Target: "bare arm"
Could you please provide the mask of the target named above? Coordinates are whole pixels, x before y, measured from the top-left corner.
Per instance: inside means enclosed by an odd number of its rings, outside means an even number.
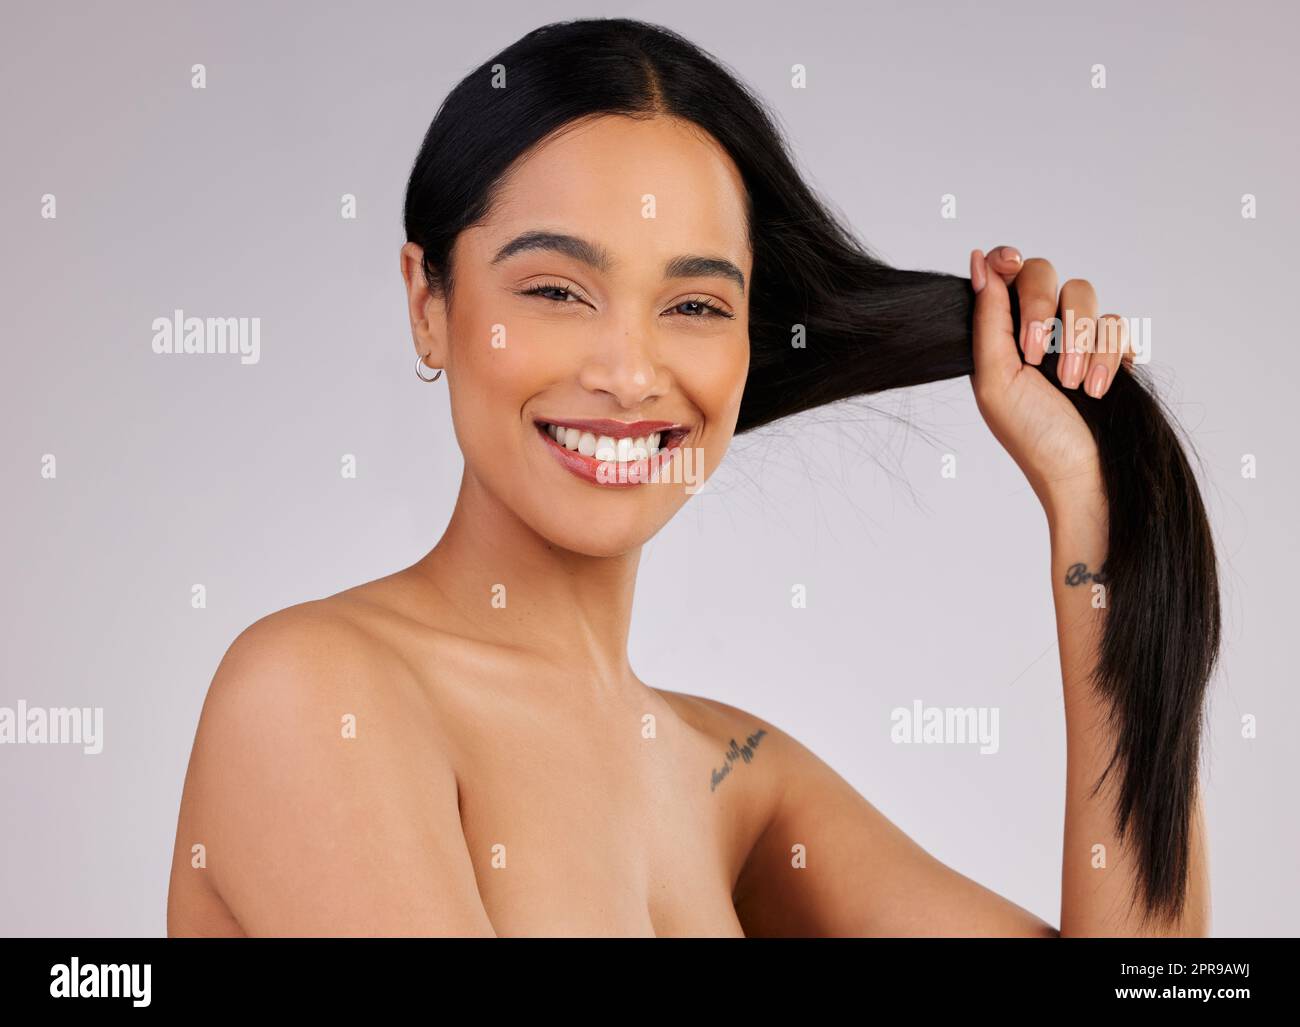
[[[1095,797],[1091,794],[1114,750],[1114,735],[1107,721],[1107,703],[1095,693],[1088,677],[1096,664],[1105,615],[1104,584],[1092,580],[1105,561],[1107,528],[1106,506],[1098,488],[1092,495],[1073,499],[1049,515],[1053,601],[1055,608],[1066,720],[1067,775],[1062,880],[1061,932],[1063,936],[1205,935],[1209,927],[1209,902],[1203,814],[1198,796],[1193,807],[1186,908],[1180,920],[1166,928],[1155,930],[1140,923],[1136,871],[1131,849],[1117,838],[1114,824],[1115,770]]]
[[[746,936],[775,937],[935,936],[940,937],[1012,936],[1053,937],[1057,930],[1034,914],[942,863],[896,826],[834,770],[794,738],[765,721],[743,713],[744,722],[767,730],[770,741],[764,742],[783,782],[766,826],[742,868],[733,897]]]
[[[1093,609],[1090,583],[1074,565],[1082,563],[1093,572],[1104,563],[1106,539],[1105,505],[1075,499],[1049,516],[1052,586],[1056,612],[1066,715],[1067,777],[1060,930],[939,861],[886,818],[835,771],[792,737],[759,719],[735,710],[744,722],[762,726],[773,739],[767,751],[781,764],[782,793],[773,801],[771,818],[741,871],[734,899],[746,934],[761,936],[1109,936],[1206,933],[1209,923],[1203,816],[1196,805],[1186,912],[1177,925],[1159,932],[1141,924],[1133,901],[1134,869],[1129,849],[1115,838],[1111,786],[1090,795],[1113,749],[1104,703],[1094,695],[1086,678],[1095,662],[1105,608]],[[1096,845],[1105,846],[1105,868],[1096,868]]]

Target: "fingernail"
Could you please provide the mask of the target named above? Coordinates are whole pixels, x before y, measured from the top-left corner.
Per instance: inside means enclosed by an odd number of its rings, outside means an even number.
[[[1106,387],[1108,376],[1108,368],[1102,364],[1097,364],[1089,373],[1085,390],[1091,397],[1100,398]]]
[[[1022,257],[1016,249],[1008,246],[1003,246],[1000,251],[1000,258],[1008,263],[1018,264],[1022,262]]]
[[[1061,384],[1067,388],[1075,388],[1079,383],[1083,368],[1083,353],[1075,351],[1066,353],[1060,367],[1059,379]]]
[[[986,283],[986,270],[984,254],[978,250],[973,250],[971,254],[971,279],[973,287],[975,293],[979,293],[984,287]]]
[[[1035,366],[1040,365],[1045,352],[1044,339],[1044,327],[1042,321],[1032,321],[1029,326],[1028,341],[1025,350],[1025,358],[1027,362]]]

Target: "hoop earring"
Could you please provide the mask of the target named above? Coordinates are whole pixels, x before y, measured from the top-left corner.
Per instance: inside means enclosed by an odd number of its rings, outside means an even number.
[[[424,366],[425,354],[417,355],[416,372],[421,381],[428,383],[438,380],[443,373],[442,369],[438,369],[432,377],[425,377],[421,370]]]

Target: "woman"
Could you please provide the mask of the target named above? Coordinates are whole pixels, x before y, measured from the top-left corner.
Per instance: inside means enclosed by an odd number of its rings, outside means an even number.
[[[409,179],[401,263],[420,378],[445,381],[465,468],[448,530],[425,557],[399,573],[259,620],[231,645],[206,697],[182,800],[168,906],[171,935],[961,935],[1200,934],[1208,929],[1205,855],[1196,774],[1201,703],[1219,639],[1213,550],[1196,486],[1173,432],[1128,362],[1124,336],[1085,329],[1100,309],[1087,281],[1058,282],[1052,266],[1006,247],[971,254],[971,279],[889,268],[868,254],[801,181],[767,113],[725,69],[683,39],[658,27],[619,18],[554,24],[529,34],[462,80],[435,117]],[[717,701],[648,686],[629,667],[626,646],[639,551],[719,464],[733,434],[835,399],[968,374],[988,426],[1024,472],[1046,513],[1067,718],[1068,772],[1061,922],[1056,928],[930,857],[816,756],[772,723]]]

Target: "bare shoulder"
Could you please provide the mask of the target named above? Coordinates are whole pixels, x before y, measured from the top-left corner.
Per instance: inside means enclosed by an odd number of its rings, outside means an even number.
[[[267,701],[284,701],[292,698],[295,689],[306,684],[315,696],[367,669],[383,662],[383,647],[351,611],[349,604],[338,596],[292,606],[262,618],[243,630],[228,648],[215,675],[207,697],[208,703],[236,702],[257,691]]]
[[[768,762],[779,765],[785,770],[791,769],[791,762],[810,758],[813,754],[794,737],[767,720],[742,708],[715,699],[661,689],[656,690],[685,720],[728,747],[734,742],[739,746],[749,745],[755,754],[761,747],[768,756]]]
[[[402,575],[393,575],[320,599],[291,606],[259,619],[240,633],[225,652],[208,689],[199,726],[200,736],[235,731],[243,738],[260,729],[276,734],[288,723],[324,726],[324,720],[341,731],[356,730],[358,738],[364,720],[371,731],[382,725],[387,729],[419,712],[424,696],[412,671],[409,640],[412,622],[402,614]],[[437,652],[438,631],[421,624],[421,643]],[[434,730],[424,738],[438,738],[437,725],[427,725]],[[320,741],[320,735],[302,735],[303,745],[311,738]]]
[[[217,668],[206,695],[198,729],[198,741],[214,746],[247,748],[256,743],[307,756],[312,746],[332,748],[337,735],[347,736],[350,726],[359,734],[365,718],[373,731],[378,717],[398,703],[404,666],[391,647],[367,625],[344,594],[289,607],[256,621],[235,638]]]
[[[713,777],[736,775],[745,779],[762,827],[774,815],[783,799],[793,771],[812,754],[792,736],[766,719],[740,707],[707,697],[656,689],[683,719],[714,741],[719,752]]]
[[[231,644],[214,675],[201,712],[182,799],[169,900],[169,934],[184,921],[183,897],[216,897],[246,934],[490,933],[461,833],[456,776],[438,736],[438,726],[399,653],[352,594],[345,593],[276,612],[245,629]]]

